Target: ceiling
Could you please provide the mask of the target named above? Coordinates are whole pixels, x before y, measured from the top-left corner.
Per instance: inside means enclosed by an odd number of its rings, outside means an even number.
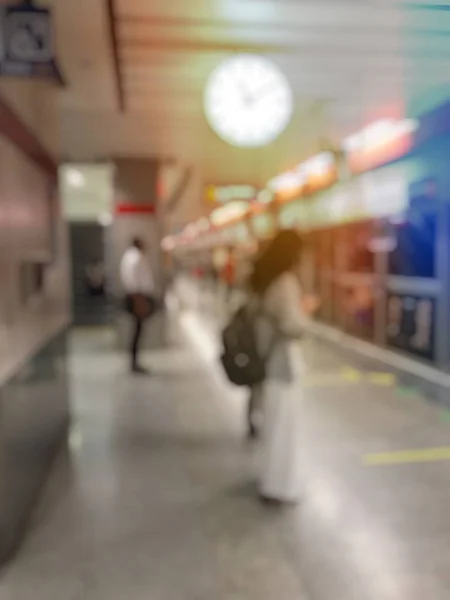
[[[59,0],[54,2],[60,62],[69,85],[61,94],[61,109],[63,144],[66,158],[79,161],[96,160],[116,155],[173,157],[184,163],[193,164],[205,180],[214,183],[247,182],[262,183],[276,173],[380,116],[403,115],[413,97],[420,97],[433,86],[446,86],[450,79],[448,37],[450,33],[450,14],[442,6],[416,2],[410,3],[390,0],[165,0]],[[208,76],[218,63],[235,51],[261,53],[280,65],[290,81],[296,97],[295,115],[287,130],[271,145],[259,150],[236,149],[219,140],[207,125],[202,109],[202,93]]]

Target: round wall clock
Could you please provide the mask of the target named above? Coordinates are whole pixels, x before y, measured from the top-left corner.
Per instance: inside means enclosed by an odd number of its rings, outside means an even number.
[[[263,57],[251,55],[236,55],[222,63],[212,74],[207,83],[204,96],[204,107],[207,120],[214,131],[224,140],[234,146],[247,147],[263,146],[274,140],[286,127],[291,119],[293,111],[293,94],[287,79],[277,66]]]

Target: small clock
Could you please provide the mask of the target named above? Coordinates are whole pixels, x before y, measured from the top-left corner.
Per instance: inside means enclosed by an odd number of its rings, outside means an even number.
[[[205,115],[212,129],[224,140],[232,145],[242,147],[257,147],[266,145],[278,137],[287,126],[291,119],[293,111],[293,96],[291,88],[285,76],[276,65],[263,57],[251,55],[237,55],[221,63],[210,77],[205,88],[204,101]]]

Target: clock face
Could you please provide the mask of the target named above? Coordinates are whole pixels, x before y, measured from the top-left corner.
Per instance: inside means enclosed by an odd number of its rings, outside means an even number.
[[[293,110],[293,95],[287,79],[277,66],[262,57],[250,55],[238,55],[223,62],[212,74],[205,89],[204,106],[207,119],[213,130],[223,139],[234,146],[249,147],[263,146],[274,140],[287,126],[291,118]]]

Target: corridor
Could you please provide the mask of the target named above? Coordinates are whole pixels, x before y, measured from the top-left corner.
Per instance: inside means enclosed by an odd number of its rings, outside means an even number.
[[[279,511],[260,506],[256,500],[257,448],[244,440],[242,393],[229,390],[213,360],[212,337],[199,314],[191,311],[181,316],[169,347],[146,357],[153,370],[152,378],[134,379],[125,374],[122,357],[113,351],[108,330],[80,330],[72,338],[70,367],[73,419],[68,452],[58,460],[23,549],[4,573],[0,586],[1,600],[105,600],[133,599],[172,600],[246,599],[315,600],[399,600],[447,600],[450,590],[450,521],[447,511],[450,465],[448,461],[367,466],[366,459],[375,453],[446,445],[450,426],[441,417],[441,410],[421,397],[402,396],[393,388],[376,388],[367,381],[327,384],[326,376],[319,384],[313,372],[305,391],[303,428],[305,495],[298,508]],[[311,369],[340,373],[340,355],[321,343],[311,342]]]

